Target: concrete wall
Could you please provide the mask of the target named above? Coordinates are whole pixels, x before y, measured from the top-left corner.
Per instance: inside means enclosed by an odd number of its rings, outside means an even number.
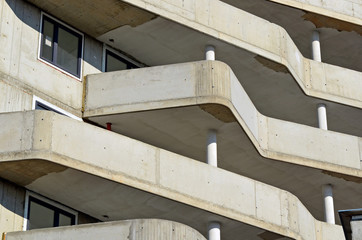
[[[352,240],[362,240],[362,220],[355,220],[350,222],[352,231]]]
[[[333,75],[327,73],[331,71],[334,73],[342,71],[342,68],[324,63],[315,64],[313,60],[304,58],[286,31],[279,26],[241,10],[231,6],[219,0],[186,0],[181,2],[177,2],[170,0],[157,1],[149,0],[125,0],[125,2],[151,12],[198,31],[254,53],[286,66],[303,91],[308,95],[357,107],[362,108],[362,96],[355,91],[362,88],[362,82],[360,81],[362,73],[347,69],[343,69],[343,73],[338,73],[337,76],[343,75],[343,79],[348,79],[348,85],[339,77],[337,82]],[[319,88],[311,84],[311,78],[321,79],[325,76],[327,82],[334,82],[330,85],[325,85],[325,88]]]
[[[7,141],[0,153],[0,162],[13,161],[20,159],[41,159],[85,172],[152,193],[238,221],[268,230],[288,237],[300,239],[341,239],[343,232],[341,227],[324,223],[317,221],[296,197],[290,193],[263,183],[178,155],[108,131],[53,113],[45,111],[32,111],[34,112],[0,114],[0,124],[9,123],[10,118],[13,124],[7,124],[7,129],[2,129],[0,136],[8,135]],[[31,181],[46,179],[47,175],[34,177]],[[0,143],[5,140],[2,136]]]
[[[40,239],[45,240],[61,240],[65,239],[72,240],[87,239],[87,240],[110,239],[146,240],[206,240],[206,238],[197,231],[183,224],[166,220],[152,219],[139,219],[135,220],[131,220],[94,224],[90,224],[79,226],[63,227],[33,230],[25,232],[15,232],[7,233],[4,240],[20,240],[24,239],[31,240],[36,240]]]
[[[266,157],[326,170],[355,175],[360,177],[362,174],[360,162],[360,138],[353,136],[319,129],[303,125],[266,117],[259,113],[232,71],[226,64],[216,61],[203,61],[192,63],[178,64],[127,71],[123,71],[87,76],[86,97],[84,117],[89,118],[103,115],[164,108],[187,106],[208,103],[220,104],[228,107],[232,112],[260,153]],[[322,152],[316,143],[320,143],[325,147]],[[115,81],[115,79],[122,79],[122,81]]]
[[[16,231],[21,231],[23,226],[24,207],[25,193],[25,189],[2,179],[0,179],[0,236],[3,232]]]
[[[19,0],[0,0],[0,97],[0,112],[27,110],[31,110],[31,105],[32,95],[35,95],[77,116],[81,115],[83,85],[81,81],[64,73],[45,63],[38,60],[39,31],[40,27],[40,10],[25,1]],[[82,76],[92,73],[100,72],[102,57],[102,44],[85,35],[84,48],[84,61],[82,61]]]

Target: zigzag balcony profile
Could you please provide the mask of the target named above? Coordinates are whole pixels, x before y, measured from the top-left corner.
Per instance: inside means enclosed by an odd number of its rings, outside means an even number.
[[[87,76],[86,85],[84,118],[101,126],[106,126],[107,122],[112,123],[112,130],[119,133],[200,161],[205,162],[207,131],[212,128],[217,132],[218,142],[219,167],[270,184],[295,193],[315,216],[322,218],[321,203],[316,196],[320,195],[319,187],[330,181],[342,191],[336,195],[336,208],[347,208],[340,206],[342,202],[350,201],[351,206],[355,204],[353,198],[345,199],[350,185],[359,189],[358,185],[362,176],[361,166],[362,138],[320,129],[267,117],[259,113],[228,66],[218,61],[202,61],[197,62],[91,75]],[[299,188],[308,189],[307,197],[299,196],[297,192]],[[340,194],[346,190],[345,194]]]

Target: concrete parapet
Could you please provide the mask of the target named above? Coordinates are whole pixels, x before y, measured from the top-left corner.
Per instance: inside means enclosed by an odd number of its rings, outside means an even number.
[[[49,179],[62,173],[66,168],[71,168],[122,184],[148,192],[231,219],[274,232],[281,235],[296,239],[342,239],[343,234],[341,226],[333,226],[317,221],[296,197],[285,191],[257,181],[217,168],[190,159],[146,144],[112,132],[47,111],[32,111],[0,114],[0,122],[3,127],[0,136],[0,163],[2,167],[1,176],[24,186],[42,189],[42,182],[50,183]],[[33,164],[31,174],[27,174],[28,169],[17,168],[13,163],[29,162]],[[49,165],[42,165],[40,160],[45,160]],[[82,194],[77,195],[78,202],[82,199]],[[58,166],[64,166],[55,168],[51,165]]]
[[[362,6],[361,2],[353,0],[332,0],[328,1],[328,3],[322,0],[312,0],[314,1],[308,0],[269,0],[271,1],[282,4],[292,7],[319,14],[333,18],[352,23],[359,25],[362,25],[362,11],[361,13]]]
[[[361,73],[356,71],[342,68],[324,63],[316,63],[312,60],[304,58],[288,34],[283,28],[251,14],[231,6],[219,0],[191,0],[183,1],[182,4],[177,4],[170,0],[159,1],[145,0],[125,0],[125,2],[163,17],[236,46],[247,50],[261,56],[280,64],[286,66],[300,87],[307,95],[345,104],[356,107],[362,108],[362,96],[355,91],[362,88]],[[312,80],[316,78],[320,81],[326,76],[326,82],[323,87],[313,86],[319,83]],[[343,83],[348,80],[348,84]],[[343,78],[339,77],[343,74]]]
[[[254,145],[262,156],[295,164],[361,177],[362,173],[360,163],[360,138],[353,136],[319,129],[299,124],[288,122],[267,117],[258,112],[232,71],[226,64],[215,61],[203,61],[199,62],[188,63],[133,70],[108,73],[88,76],[87,81],[86,97],[84,117],[89,119],[93,117],[139,111],[205,104],[218,104],[229,108]]]
[[[5,234],[5,238],[2,240],[20,240],[24,239],[31,240],[36,240],[40,239],[45,240],[60,240],[64,239],[73,240],[85,239],[89,240],[108,239],[149,240],[157,239],[162,240],[207,240],[204,236],[194,229],[190,227],[180,223],[165,220],[155,219],[138,219],[134,220],[128,220],[102,223],[78,225],[74,226],[51,228],[41,229],[19,232],[10,232]]]

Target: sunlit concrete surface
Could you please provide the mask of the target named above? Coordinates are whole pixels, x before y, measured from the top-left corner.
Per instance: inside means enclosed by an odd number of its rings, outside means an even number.
[[[295,193],[318,219],[323,219],[322,194],[322,185],[330,183],[335,186],[335,209],[343,209],[343,205],[356,206],[355,198],[346,198],[346,196],[362,196],[360,189],[361,175],[361,138],[266,117],[259,113],[228,66],[218,61],[204,61],[198,62],[116,72],[89,76],[87,80],[84,118],[105,128],[107,122],[112,123],[113,131],[206,163],[206,145],[208,129],[216,129],[218,141],[218,166],[229,171],[258,180]]]
[[[7,128],[1,128],[0,176],[27,188],[102,220],[116,220],[147,217],[168,219],[185,224],[204,234],[208,221],[219,221],[224,227],[224,239],[234,239],[242,233],[250,239],[259,239],[258,235],[267,232],[294,239],[340,239],[343,234],[341,227],[320,222],[314,218],[300,200],[288,192],[262,183],[146,144],[54,113],[43,111],[24,112],[0,114],[0,123]]]
[[[138,219],[134,220],[130,220],[101,223],[73,226],[52,228],[40,229],[22,232],[8,232],[2,240],[20,240],[24,239],[31,240],[64,240],[62,239],[75,240],[85,239],[89,240],[110,239],[146,240],[152,240],[156,239],[161,240],[178,240],[182,239],[193,240],[205,240],[207,239],[195,230],[183,224],[166,220],[154,219]]]

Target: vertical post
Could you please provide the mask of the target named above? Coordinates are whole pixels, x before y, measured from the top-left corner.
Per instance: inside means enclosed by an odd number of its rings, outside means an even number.
[[[207,47],[206,45],[205,52],[205,56],[206,60],[215,60],[215,50],[214,46],[208,45]]]
[[[321,129],[328,130],[327,121],[326,105],[321,103],[317,105],[318,117],[318,127]]]
[[[325,220],[326,222],[331,224],[335,224],[334,208],[333,197],[333,193],[332,186],[329,184],[327,184],[323,186],[324,203],[325,213]]]
[[[312,38],[312,56],[313,60],[320,62],[321,62],[321,51],[320,47],[319,32],[317,31],[313,31]]]
[[[217,167],[217,142],[216,131],[214,130],[210,130],[208,131],[207,142],[207,163],[210,165]]]
[[[220,228],[220,223],[216,222],[210,222],[208,226],[208,240],[219,240],[221,239]]]

